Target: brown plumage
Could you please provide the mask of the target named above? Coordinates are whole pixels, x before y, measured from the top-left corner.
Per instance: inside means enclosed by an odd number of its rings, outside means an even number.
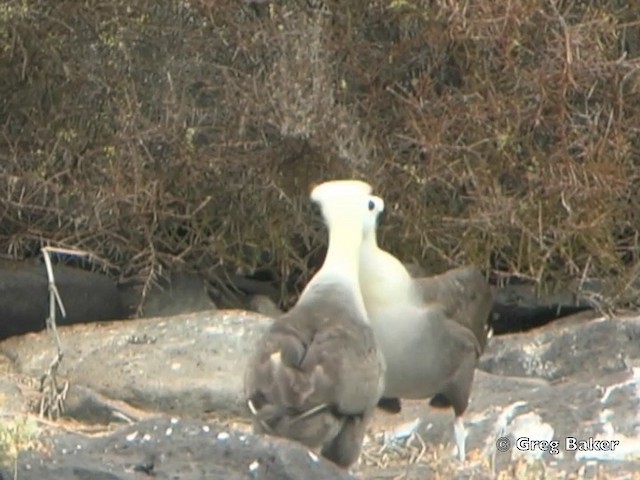
[[[376,218],[384,210],[384,202],[379,197],[371,197],[376,206],[365,224],[365,232],[360,257],[360,282],[367,313],[387,363],[386,388],[380,407],[390,411],[400,411],[400,398],[431,398],[431,405],[441,407],[453,407],[455,415],[454,431],[460,459],[465,459],[463,413],[467,408],[477,360],[485,348],[488,334],[488,324],[493,298],[489,285],[477,269],[468,267],[451,270],[441,275],[414,279],[398,259],[378,247],[376,239]]]
[[[352,181],[336,181],[322,184],[313,190],[311,198],[320,205],[329,231],[329,247],[323,265],[306,287],[297,303],[291,310],[274,321],[270,329],[257,345],[255,354],[249,362],[245,379],[245,393],[249,407],[254,416],[255,431],[297,440],[340,466],[347,467],[358,459],[366,427],[384,388],[384,361],[367,318],[358,283],[358,259],[364,221],[371,207],[366,196],[370,191],[368,184]]]
[[[472,332],[479,344],[481,354],[484,350],[488,339],[490,314],[493,303],[493,294],[490,286],[481,271],[474,267],[466,266],[452,269],[441,274],[427,277],[420,277],[415,279],[425,303],[438,302],[442,307],[447,317],[458,323]]]

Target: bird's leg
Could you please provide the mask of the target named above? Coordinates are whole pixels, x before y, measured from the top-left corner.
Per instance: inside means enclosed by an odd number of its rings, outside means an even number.
[[[466,433],[462,416],[456,416],[454,422],[454,436],[458,451],[458,456],[460,461],[463,462],[465,461],[466,453],[465,449]]]

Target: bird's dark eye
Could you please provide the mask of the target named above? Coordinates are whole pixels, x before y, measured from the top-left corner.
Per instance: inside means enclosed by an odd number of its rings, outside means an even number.
[[[375,204],[373,200],[369,200],[368,207],[369,211],[370,211],[374,210],[375,206]]]

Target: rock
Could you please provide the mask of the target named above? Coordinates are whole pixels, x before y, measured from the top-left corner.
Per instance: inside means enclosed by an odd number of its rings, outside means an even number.
[[[166,278],[162,278],[148,290],[142,303],[140,316],[147,317],[173,316],[183,314],[216,309],[216,304],[212,301],[207,292],[207,285],[203,278],[196,274],[173,272]],[[136,311],[142,299],[143,284],[127,284],[119,287],[124,302],[131,311]]]
[[[495,299],[490,322],[495,335],[499,335],[507,333],[527,331],[547,324],[558,319],[584,311],[586,316],[594,317],[598,315],[593,311],[594,305],[590,301],[574,292],[576,290],[569,288],[561,290],[553,295],[545,297],[540,297],[536,294],[535,285],[528,283],[522,284],[512,284],[501,287],[494,287]]]
[[[276,318],[282,315],[283,311],[266,295],[254,295],[249,298],[248,303],[248,308],[253,311],[254,311],[271,318]]]
[[[118,421],[125,421],[130,422],[137,421],[148,418],[154,414],[133,407],[125,402],[120,400],[114,400],[87,387],[73,383],[69,387],[65,400],[64,407],[64,415],[87,423],[94,423],[107,424]]]
[[[0,339],[25,333],[43,330],[49,313],[49,301],[48,280],[44,263],[33,261],[13,261],[0,259]],[[122,303],[115,283],[105,276],[100,274],[62,265],[54,265],[53,270],[56,284],[67,314],[64,318],[58,309],[56,319],[58,325],[69,325],[81,322],[91,322],[126,318],[128,314]]]
[[[514,334],[495,336],[491,339],[490,346],[481,359],[479,368],[491,373],[505,376],[538,377],[550,380],[557,380],[567,377],[578,379],[587,379],[624,371],[631,367],[630,359],[640,359],[640,320],[636,317],[623,317],[611,319],[597,318],[593,320],[576,323],[569,319],[559,320],[540,329],[532,331],[527,335]]]
[[[281,285],[274,272],[267,270],[256,270],[241,267],[233,271],[220,266],[212,271],[202,272],[207,284],[208,293],[218,306],[223,309],[244,308],[257,311],[250,303],[254,297],[266,297],[272,300],[280,298],[281,294]]]
[[[271,320],[258,314],[241,311],[219,311],[199,313],[167,318],[138,319],[125,322],[113,322],[98,324],[83,324],[58,328],[64,351],[64,359],[60,367],[60,377],[68,379],[73,386],[86,388],[109,399],[123,401],[136,408],[179,415],[196,416],[213,410],[221,414],[237,415],[244,412],[245,406],[242,396],[242,383],[245,360],[259,336],[269,324]],[[0,346],[0,352],[12,359],[19,373],[39,377],[45,371],[54,355],[54,346],[45,332],[6,339]],[[83,420],[90,421],[92,416],[102,419],[106,411],[101,407],[91,414],[85,409],[90,402],[77,411],[83,412]]]
[[[347,479],[353,477],[329,462],[312,454],[303,446],[290,441],[235,431],[216,423],[193,420],[158,418],[148,420],[120,429],[106,437],[89,438],[74,434],[64,434],[50,437],[45,443],[46,451],[23,451],[19,457],[17,478],[24,480],[33,479],[62,480],[136,480],[144,478],[165,479],[205,479],[246,480],[250,479],[281,480]]]
[[[532,306],[528,305],[510,304],[500,303],[496,301],[493,306],[490,323],[492,330],[495,335],[501,335],[511,333],[523,332],[546,325],[561,318],[579,313],[584,312],[584,318],[594,318],[599,315],[594,312],[590,306],[579,306],[559,304]]]
[[[426,401],[403,401],[401,413],[393,415],[377,411],[364,447],[360,463],[353,468],[360,478],[381,479],[403,474],[406,479],[441,478],[494,478],[497,471],[510,478],[541,470],[562,477],[593,467],[603,474],[640,470],[637,454],[640,447],[640,315],[589,320],[567,318],[525,333],[491,337],[477,372],[466,416],[468,462],[462,466],[455,460],[451,411],[431,408]],[[119,436],[93,440],[95,444],[84,443],[80,453],[65,435],[52,436],[52,441],[72,454],[54,453],[55,462],[22,454],[19,478],[100,478],[132,478],[132,471],[113,470],[120,465],[143,468],[151,457],[157,479],[174,475],[199,478],[198,464],[209,477],[247,474],[245,470],[234,470],[240,462],[246,467],[254,460],[230,452],[230,465],[221,461],[211,436],[207,443],[190,428],[201,428],[203,414],[238,418],[238,422],[250,423],[241,396],[243,361],[257,338],[271,322],[268,318],[242,311],[217,311],[167,318],[62,327],[60,331],[66,353],[60,371],[71,380],[66,415],[88,423],[134,422]],[[0,351],[12,360],[13,375],[40,377],[54,352],[49,337],[43,332],[0,341]],[[178,424],[186,427],[159,447],[150,440],[124,450],[122,438],[137,429],[141,436],[156,424],[156,431],[166,432],[167,415],[180,417]],[[274,439],[253,439],[264,454],[263,459],[273,458],[273,471],[283,475],[295,475],[278,470],[291,446]],[[572,450],[567,438],[618,441],[615,451]],[[558,454],[533,448],[523,440],[558,441]],[[507,452],[499,451],[496,442],[503,437],[511,444]],[[198,456],[207,448],[212,452],[211,462]],[[227,431],[236,442],[235,431],[247,432],[235,426]],[[27,475],[26,464],[32,465],[33,477]],[[207,470],[214,464],[229,470]],[[108,452],[102,464],[98,451]],[[5,391],[9,397],[22,388]]]
[[[17,415],[28,413],[29,407],[28,400],[23,393],[21,386],[21,379],[10,359],[4,355],[0,355],[0,419],[3,417],[13,417]]]
[[[469,418],[470,433],[469,442],[476,445],[484,455],[494,459],[497,467],[505,467],[521,457],[530,460],[538,459],[553,463],[552,469],[577,469],[580,465],[579,461],[589,457],[608,462],[612,468],[628,468],[630,463],[637,459],[631,452],[640,452],[637,412],[639,400],[633,386],[627,388],[620,386],[627,380],[639,381],[638,372],[631,370],[622,377],[613,375],[603,375],[584,381],[569,379],[561,383],[544,385],[529,384],[498,376],[478,375],[477,392],[495,392],[495,394],[476,398],[473,411],[480,413]],[[621,442],[616,451],[609,452],[603,457],[597,458],[598,451],[582,452],[578,455],[567,446],[570,437],[582,440],[595,438]],[[526,439],[541,441],[559,441],[558,451],[544,451],[540,448],[520,442],[516,447],[516,439]],[[505,452],[499,450],[495,442],[500,438],[508,438],[511,448]],[[501,407],[496,408],[498,399]]]
[[[500,287],[496,287],[496,298],[499,303],[535,306],[556,304],[560,305],[585,306],[594,306],[592,302],[594,298],[602,297],[606,289],[602,281],[593,278],[577,279],[565,284],[559,284],[547,289],[549,293],[540,293],[538,284],[532,281],[523,280],[517,277],[500,278]]]

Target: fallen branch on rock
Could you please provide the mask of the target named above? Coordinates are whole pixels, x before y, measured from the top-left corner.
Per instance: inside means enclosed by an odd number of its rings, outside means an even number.
[[[41,250],[43,254],[48,279],[49,301],[49,314],[46,320],[47,331],[52,334],[56,345],[56,355],[41,379],[40,388],[41,396],[39,406],[39,414],[42,418],[45,414],[49,419],[58,418],[64,410],[64,403],[69,387],[69,382],[65,380],[61,387],[58,383],[57,376],[59,367],[64,355],[62,345],[57,331],[56,316],[56,305],[58,306],[63,317],[66,317],[66,312],[56,284],[51,260],[50,253],[72,255],[92,258],[92,253],[84,251],[50,247],[43,247]]]

